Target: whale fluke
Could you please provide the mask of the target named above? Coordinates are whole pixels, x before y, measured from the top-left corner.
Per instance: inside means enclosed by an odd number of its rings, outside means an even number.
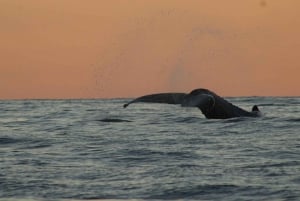
[[[123,105],[125,108],[131,104],[140,102],[153,103],[180,104],[183,107],[198,107],[207,119],[224,119],[238,117],[256,117],[261,116],[261,114],[257,106],[258,105],[254,105],[251,112],[249,112],[236,106],[219,96],[213,92],[207,89],[196,89],[188,94],[184,93],[164,93],[152,94],[139,97]]]
[[[128,107],[130,104],[140,102],[157,103],[175,104],[181,104],[183,100],[185,95],[187,94],[183,93],[160,93],[158,94],[154,94],[142,96],[131,101],[130,102],[123,105],[124,108]]]

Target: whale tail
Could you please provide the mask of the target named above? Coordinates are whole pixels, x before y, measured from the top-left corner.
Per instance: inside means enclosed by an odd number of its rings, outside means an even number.
[[[124,108],[128,107],[130,104],[135,103],[141,102],[152,103],[158,103],[175,104],[181,104],[183,100],[186,95],[185,93],[160,93],[158,94],[153,94],[142,96],[131,101],[123,105]]]
[[[156,103],[177,104],[183,107],[195,107],[199,108],[206,118],[211,119],[222,119],[245,116],[246,117],[257,117],[262,115],[257,105],[252,106],[252,111],[247,111],[234,105],[211,91],[207,89],[199,88],[201,89],[196,89],[189,93],[162,93],[145,95],[137,98],[128,102],[123,105],[124,108],[128,107],[130,104],[135,103],[141,102],[148,103]]]
[[[252,108],[252,112],[259,112],[260,111],[257,105],[254,105]]]

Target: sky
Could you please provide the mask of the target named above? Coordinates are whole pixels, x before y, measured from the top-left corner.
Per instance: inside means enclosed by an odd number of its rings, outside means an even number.
[[[117,98],[134,97],[146,94],[165,92],[189,92],[196,88],[208,88],[222,96],[300,96],[300,21],[300,0],[228,0],[224,1],[214,0],[93,0],[86,1],[77,0],[0,0],[0,99],[10,99]]]

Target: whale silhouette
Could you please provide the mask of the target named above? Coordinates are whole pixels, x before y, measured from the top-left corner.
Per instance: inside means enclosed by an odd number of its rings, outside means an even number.
[[[201,89],[196,89],[192,91],[188,94],[184,93],[162,93],[146,95],[137,98],[123,105],[125,109],[127,107],[131,104],[140,102],[155,103],[178,104],[184,107],[198,107],[206,118],[211,119],[224,119],[238,117],[258,117],[262,115],[257,105],[253,106],[250,112],[236,106],[219,96],[213,92],[207,89],[199,88]]]

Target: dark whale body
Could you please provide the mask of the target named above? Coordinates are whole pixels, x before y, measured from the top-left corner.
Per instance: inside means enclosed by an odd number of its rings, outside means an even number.
[[[132,122],[128,120],[119,119],[111,118],[105,118],[103,119],[98,120],[96,121],[105,122],[112,123],[127,122]]]
[[[207,119],[224,119],[238,117],[257,117],[262,116],[257,106],[253,106],[252,111],[250,112],[240,108],[236,106],[219,96],[213,92],[207,89],[196,89],[188,94],[184,93],[164,93],[154,94],[142,96],[133,100],[126,104],[124,104],[124,108],[133,103],[141,102],[154,103],[179,104],[183,107],[198,107]]]

